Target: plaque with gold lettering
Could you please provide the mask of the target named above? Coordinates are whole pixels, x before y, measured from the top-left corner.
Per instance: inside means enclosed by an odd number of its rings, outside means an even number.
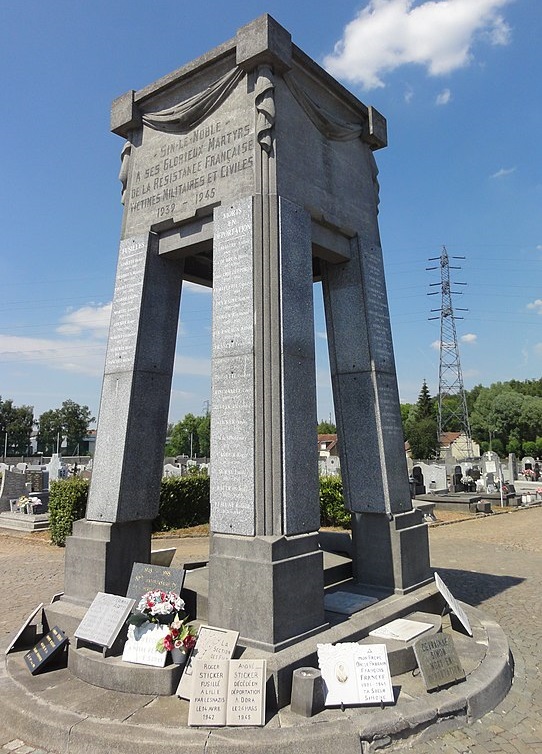
[[[27,653],[24,657],[26,664],[32,675],[36,674],[42,669],[44,665],[51,661],[54,657],[58,658],[68,641],[68,638],[61,629],[55,626],[36,644],[34,648]]]

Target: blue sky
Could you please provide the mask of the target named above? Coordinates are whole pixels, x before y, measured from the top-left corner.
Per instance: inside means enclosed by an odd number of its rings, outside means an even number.
[[[291,32],[294,42],[332,73],[364,103],[374,105],[388,120],[389,147],[376,153],[381,189],[380,222],[401,401],[415,401],[425,378],[433,395],[438,391],[439,323],[427,320],[439,297],[427,295],[439,274],[425,270],[445,245],[449,254],[466,257],[452,279],[469,283],[454,303],[469,310],[457,324],[465,386],[542,377],[542,311],[541,146],[542,14],[539,0],[381,0],[326,3],[273,1],[263,2],[196,3],[101,0],[85,3],[62,0],[11,2],[0,3],[0,61],[3,107],[0,147],[0,211],[2,218],[0,285],[0,397],[34,407],[36,417],[68,398],[88,406],[97,417],[121,220],[120,187],[117,178],[122,140],[108,131],[111,100],[128,90],[145,86],[233,36],[238,28],[266,11]],[[210,396],[210,293],[187,285],[183,297],[170,417],[175,422],[188,412],[202,413]],[[320,419],[333,414],[319,292],[315,290]]]

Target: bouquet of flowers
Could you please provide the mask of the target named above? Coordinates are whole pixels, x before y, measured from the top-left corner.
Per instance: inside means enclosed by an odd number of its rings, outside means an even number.
[[[181,618],[177,615],[170,625],[168,633],[157,642],[156,648],[158,652],[171,651],[176,648],[187,655],[192,650],[196,642],[197,629],[193,626],[187,623],[187,617]]]
[[[19,510],[24,513],[32,512],[33,507],[41,506],[41,501],[38,497],[20,496],[17,501],[17,505]]]
[[[139,626],[146,622],[162,624],[171,624],[182,613],[184,619],[185,615],[184,611],[185,605],[184,600],[177,594],[173,592],[166,592],[159,590],[153,590],[144,594],[137,605],[135,612],[129,617],[127,622],[132,625]]]

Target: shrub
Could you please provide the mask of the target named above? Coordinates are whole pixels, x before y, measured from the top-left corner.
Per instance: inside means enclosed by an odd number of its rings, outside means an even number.
[[[51,541],[58,546],[64,546],[66,539],[72,532],[73,521],[83,518],[85,514],[89,485],[89,480],[77,477],[61,480],[54,480],[50,486],[49,513],[49,522]]]
[[[344,507],[343,487],[341,478],[337,476],[322,476],[320,479],[320,512],[321,526],[332,526],[346,528],[350,528],[351,524],[351,513]]]
[[[208,523],[210,514],[210,479],[206,474],[192,475],[181,477],[169,477],[163,478],[161,483],[159,515],[153,521],[153,531],[166,531],[171,529],[182,528]]]

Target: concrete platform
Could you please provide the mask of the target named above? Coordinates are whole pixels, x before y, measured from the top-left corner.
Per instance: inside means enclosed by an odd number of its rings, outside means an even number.
[[[0,527],[20,531],[36,531],[47,530],[49,527],[49,513],[33,514],[28,514],[5,511],[0,514]]]
[[[264,728],[195,729],[187,727],[188,703],[174,696],[125,693],[99,688],[77,678],[66,668],[54,669],[32,677],[24,662],[24,650],[15,651],[6,656],[0,672],[3,721],[17,737],[28,743],[62,754],[84,754],[106,750],[112,754],[154,754],[178,752],[209,754],[234,752],[244,754],[283,752],[310,753],[339,750],[343,754],[369,752],[394,741],[415,741],[417,737],[461,727],[489,712],[505,697],[511,685],[512,667],[507,639],[498,625],[474,608],[464,605],[473,629],[473,639],[449,627],[466,675],[466,680],[447,689],[430,693],[426,692],[420,675],[409,672],[393,676],[396,704],[385,708],[365,707],[326,710],[311,718],[299,717],[287,706],[275,712],[271,703]],[[381,622],[383,609],[389,609],[384,600],[347,619],[350,633],[367,633],[371,625]],[[390,596],[388,600],[402,600],[406,597]]]

